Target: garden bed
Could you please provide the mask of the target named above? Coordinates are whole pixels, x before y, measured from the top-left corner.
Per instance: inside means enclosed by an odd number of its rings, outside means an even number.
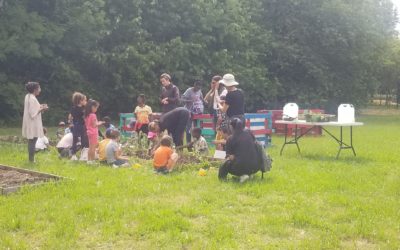
[[[22,186],[30,185],[33,186],[44,184],[45,182],[52,181],[57,181],[63,178],[62,177],[45,173],[38,172],[9,166],[0,165],[0,195],[4,195],[18,191]]]

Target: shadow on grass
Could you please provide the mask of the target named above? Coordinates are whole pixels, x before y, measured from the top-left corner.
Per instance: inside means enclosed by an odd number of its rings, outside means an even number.
[[[372,158],[362,156],[344,155],[345,154],[341,155],[337,160],[336,156],[332,156],[316,154],[305,154],[300,157],[303,160],[310,160],[324,162],[328,162],[346,164],[350,164],[354,165],[355,164],[363,166],[367,164],[371,164],[377,161]]]

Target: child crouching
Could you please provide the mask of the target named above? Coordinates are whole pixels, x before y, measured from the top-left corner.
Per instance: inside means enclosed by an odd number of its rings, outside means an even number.
[[[123,167],[124,166],[128,166],[128,158],[121,155],[122,153],[121,149],[118,143],[119,138],[120,134],[118,130],[112,130],[110,134],[110,137],[111,141],[107,144],[106,149],[106,156],[107,162],[110,166],[111,164],[113,168]]]
[[[166,174],[172,171],[178,159],[178,154],[174,152],[171,146],[172,144],[172,139],[170,136],[166,135],[162,137],[161,142],[161,146],[156,150],[155,150],[153,162],[154,170],[158,173]]]

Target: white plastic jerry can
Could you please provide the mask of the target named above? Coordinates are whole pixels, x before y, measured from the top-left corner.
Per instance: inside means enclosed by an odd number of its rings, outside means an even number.
[[[283,119],[293,119],[293,120],[298,118],[299,108],[297,104],[295,103],[288,103],[284,106],[283,111]]]
[[[338,122],[341,123],[351,123],[355,122],[355,110],[353,105],[351,104],[340,104],[338,108]]]

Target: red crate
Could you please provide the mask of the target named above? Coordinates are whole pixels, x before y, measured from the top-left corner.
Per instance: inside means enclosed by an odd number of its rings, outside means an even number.
[[[285,131],[285,125],[283,124],[276,124],[275,121],[278,120],[282,120],[283,110],[260,110],[256,112],[258,113],[262,113],[271,112],[272,114],[272,123],[273,133],[280,135],[284,135]],[[320,126],[314,128],[306,134],[309,135],[314,136],[318,136],[322,135],[322,130]],[[311,128],[311,126],[307,125],[299,125],[297,126],[298,130],[298,134],[302,134],[306,132],[307,130]],[[288,125],[287,135],[290,136],[294,136],[295,134],[295,125]],[[324,113],[324,110],[320,109],[309,109],[314,113]],[[305,110],[299,110],[299,114],[303,114]]]

